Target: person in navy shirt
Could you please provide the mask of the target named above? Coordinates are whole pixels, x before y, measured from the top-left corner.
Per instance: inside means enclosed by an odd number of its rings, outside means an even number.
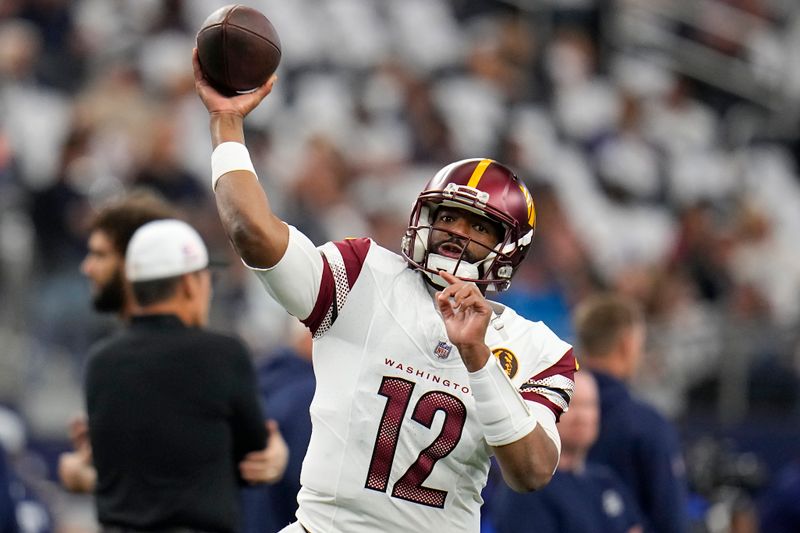
[[[18,525],[16,517],[16,506],[10,495],[11,475],[4,449],[0,445],[0,533],[18,533]]]
[[[759,508],[761,531],[773,533],[787,533],[800,531],[800,460],[783,468],[778,474],[774,482],[762,496]]]
[[[652,407],[634,397],[630,392],[626,383],[634,374],[643,353],[645,337],[644,315],[632,301],[616,295],[598,295],[583,301],[575,311],[575,328],[584,366],[592,371],[597,380],[601,402],[600,435],[588,455],[589,461],[605,465],[614,470],[632,491],[644,515],[646,531],[661,533],[683,533],[688,531],[685,469],[678,434],[673,425]]]
[[[300,471],[311,436],[311,422],[309,408],[313,397],[316,382],[311,361],[312,344],[310,332],[298,321],[294,321],[291,328],[291,343],[257,366],[260,395],[263,408],[278,423],[289,450],[289,459],[283,476],[276,484],[246,488],[243,494],[243,533],[275,533],[294,521],[298,506],[297,495],[300,489]]]
[[[534,493],[517,493],[502,484],[493,496],[491,513],[497,533],[633,533],[642,531],[640,513],[631,493],[618,477],[607,467],[586,462],[586,456],[599,431],[599,402],[597,386],[592,375],[586,372],[577,372],[575,376],[575,391],[568,411],[562,415],[558,428],[562,444],[561,458],[556,472],[549,485]]]

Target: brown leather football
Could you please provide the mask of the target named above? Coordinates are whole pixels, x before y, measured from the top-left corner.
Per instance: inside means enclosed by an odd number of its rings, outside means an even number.
[[[196,37],[199,59],[202,71],[211,84],[221,92],[228,94],[246,92],[253,90],[260,86],[275,72],[281,57],[281,44],[277,33],[271,22],[259,11],[250,7],[236,4],[223,7],[215,11],[206,19]]]

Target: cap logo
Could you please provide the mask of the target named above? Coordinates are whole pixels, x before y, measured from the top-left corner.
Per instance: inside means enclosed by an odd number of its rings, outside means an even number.
[[[493,161],[494,160],[488,159],[482,159],[478,164],[474,170],[467,184],[468,187],[477,188],[477,186],[484,174],[486,170]]]
[[[496,348],[492,350],[493,355],[497,358],[509,378],[513,378],[518,372],[518,361],[515,355],[510,350],[503,348]]]
[[[197,247],[191,243],[187,243],[183,245],[182,249],[184,257],[189,261],[199,258],[200,252]]]

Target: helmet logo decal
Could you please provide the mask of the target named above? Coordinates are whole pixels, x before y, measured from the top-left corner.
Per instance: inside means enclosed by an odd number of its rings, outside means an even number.
[[[476,188],[486,170],[493,161],[494,160],[488,159],[483,159],[478,164],[474,170],[468,181],[467,186],[472,188]]]
[[[500,348],[496,348],[492,350],[493,355],[498,359],[502,367],[508,376],[512,378],[516,375],[519,366],[518,361],[514,353],[507,349],[502,347]]]
[[[527,189],[522,183],[519,186],[524,196],[527,208],[528,223],[532,228],[535,227],[536,217],[536,213],[534,203],[529,191]]]

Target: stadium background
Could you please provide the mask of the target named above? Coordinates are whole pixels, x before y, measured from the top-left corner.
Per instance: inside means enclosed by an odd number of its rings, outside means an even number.
[[[278,213],[304,230],[316,243],[364,234],[397,251],[415,193],[440,165],[462,157],[494,157],[514,167],[531,188],[540,216],[532,253],[503,300],[571,340],[569,310],[592,290],[615,289],[633,296],[646,307],[650,334],[647,357],[635,389],[675,421],[681,431],[694,493],[692,512],[696,523],[721,532],[734,511],[751,508],[780,469],[800,456],[800,246],[800,177],[797,170],[800,99],[800,5],[791,0],[382,0],[245,1],[270,16],[282,39],[284,54],[275,91],[248,121],[247,137],[257,169]],[[218,222],[208,182],[210,147],[206,114],[194,92],[189,60],[195,32],[210,11],[226,3],[214,0],[4,0],[0,5],[0,399],[0,434],[32,500],[46,503],[54,529],[83,531],[93,526],[88,499],[64,494],[54,481],[55,458],[66,446],[66,421],[81,408],[80,379],[88,345],[111,329],[114,319],[95,315],[78,265],[84,254],[88,216],[102,202],[134,187],[151,187],[177,204],[220,254],[231,254]],[[242,334],[259,357],[268,357],[284,340],[286,318],[232,256],[231,266],[215,287],[213,327]],[[35,532],[43,517],[31,510],[27,530]]]

